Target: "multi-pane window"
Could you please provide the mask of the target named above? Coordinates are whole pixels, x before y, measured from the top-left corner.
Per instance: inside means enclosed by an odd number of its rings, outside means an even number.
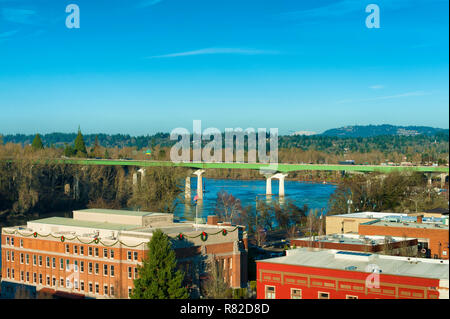
[[[22,252],[20,255],[20,263],[23,264],[24,262],[24,255]]]
[[[105,296],[109,295],[108,294],[108,285],[104,285],[104,291],[103,291]]]
[[[110,258],[113,259],[114,259],[114,251],[112,248],[110,251]]]
[[[7,268],[7,278],[11,277],[10,276],[10,268]]]
[[[78,254],[78,247],[76,244],[74,247],[74,254]]]
[[[291,291],[291,299],[302,299],[302,291],[303,290],[299,289],[292,288]]]
[[[92,293],[93,291],[93,285],[90,281],[89,283],[89,292]]]
[[[110,268],[110,276],[113,277],[114,277],[114,265],[111,265]]]
[[[134,252],[134,260],[137,261],[138,259],[138,252]]]
[[[52,260],[52,268],[56,268],[56,258],[53,257]]]
[[[99,274],[99,264],[97,263],[95,263],[95,274]]]
[[[9,245],[10,243],[10,238],[8,237],[6,237],[6,244]]]
[[[106,264],[104,264],[104,276],[107,276],[108,274],[108,265]]]
[[[11,278],[14,279],[15,279],[15,271],[12,267],[11,272]]]
[[[66,259],[66,270],[69,271],[70,269],[70,260],[68,259]]]
[[[33,255],[33,265],[35,265],[36,267],[37,261],[37,256],[35,255]]]
[[[60,270],[63,270],[64,268],[64,259],[62,258],[60,258]]]
[[[70,253],[70,245],[68,244],[65,245],[66,249],[66,253]]]
[[[132,253],[133,252],[129,251],[127,253],[127,259],[130,260],[132,259]]]
[[[11,245],[14,246],[14,237],[11,237]]]
[[[83,291],[84,291],[84,281],[80,281],[80,290]]]
[[[42,257],[43,256],[39,255],[39,266],[42,266]]]
[[[112,284],[110,287],[110,295],[113,296],[114,296],[114,287]]]
[[[92,262],[89,262],[88,265],[88,270],[89,274],[91,274],[93,269],[93,265]]]
[[[46,259],[46,267],[49,268],[50,266],[50,257],[47,256]]]
[[[97,283],[95,283],[95,293],[98,294],[99,294],[99,284]]]
[[[91,256],[92,256],[92,251],[93,253],[92,247],[88,247],[88,255]]]
[[[30,281],[29,272],[26,272],[26,281],[29,282]]]
[[[99,257],[99,249],[97,246],[95,249],[95,257]]]
[[[11,255],[11,261],[14,262],[14,253],[12,250]]]
[[[50,286],[50,276],[47,275],[46,278],[46,282],[47,286]]]
[[[21,238],[20,243],[20,247],[23,248],[23,241]]]
[[[78,262],[76,259],[74,262],[74,271],[77,272],[78,272]]]
[[[108,250],[107,249],[103,249],[103,257],[106,258],[108,257]]]
[[[275,299],[275,287],[273,286],[266,286],[265,289],[266,295],[266,299]]]
[[[128,278],[131,279],[132,277],[132,267],[128,267]]]
[[[29,254],[26,254],[26,263],[28,266],[29,262]]]
[[[318,292],[318,299],[329,299],[330,295],[328,292]]]
[[[64,287],[64,278],[62,277],[60,277],[60,287]]]
[[[8,251],[6,251],[6,260],[9,261],[10,259],[10,252]]]
[[[53,276],[52,279],[52,286],[55,287],[56,285],[56,277]]]
[[[82,272],[83,274],[84,270],[84,261],[80,261],[80,272]]]
[[[24,273],[22,270],[20,273],[20,280],[23,281],[24,281]]]
[[[43,280],[43,275],[41,274],[39,274],[39,284],[41,284],[42,286]]]
[[[138,276],[138,270],[135,266],[134,271],[134,278],[135,280]]]
[[[37,274],[35,273],[33,273],[33,283],[36,283],[37,281]]]
[[[80,255],[84,255],[84,246],[80,246]]]

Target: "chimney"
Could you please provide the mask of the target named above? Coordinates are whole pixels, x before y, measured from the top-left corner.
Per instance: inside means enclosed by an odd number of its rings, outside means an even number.
[[[423,215],[418,215],[417,218],[417,223],[421,224],[423,221]]]
[[[218,221],[218,216],[216,215],[209,215],[207,218],[207,224],[210,225],[217,225]]]

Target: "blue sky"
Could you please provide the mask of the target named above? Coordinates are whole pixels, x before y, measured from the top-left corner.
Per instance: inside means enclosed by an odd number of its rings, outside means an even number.
[[[448,31],[448,0],[313,0],[159,0],[0,0],[0,133],[75,132],[80,124],[83,132],[150,134],[160,131],[168,132],[177,127],[185,127],[192,131],[192,120],[202,120],[203,128],[216,127],[222,130],[228,127],[276,127],[283,134],[299,131],[322,131],[336,126],[373,124],[422,125],[449,128],[448,65],[449,54]],[[367,29],[365,7],[371,3],[379,4],[381,29]],[[66,6],[73,3],[80,7],[80,29],[66,29]]]

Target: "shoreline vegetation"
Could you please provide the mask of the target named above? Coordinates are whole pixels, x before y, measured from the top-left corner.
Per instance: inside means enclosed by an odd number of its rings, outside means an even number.
[[[6,216],[15,218],[26,217],[34,213],[65,211],[89,207],[110,208],[128,208],[173,213],[175,199],[181,198],[188,169],[179,167],[173,168],[162,167],[148,168],[144,177],[138,185],[133,184],[133,174],[137,172],[136,167],[82,166],[62,164],[33,164],[35,159],[69,157],[92,158],[170,160],[170,147],[164,145],[161,141],[167,138],[164,134],[160,135],[161,146],[154,140],[151,145],[140,150],[136,147],[103,147],[98,137],[87,147],[80,129],[72,144],[46,147],[38,133],[30,144],[24,145],[9,142],[5,144],[0,135],[0,220]],[[407,161],[424,165],[438,164],[448,166],[448,134],[439,133],[435,136],[403,136],[356,138],[349,138],[289,136],[280,138],[279,162],[288,162],[325,164],[354,159],[356,164],[378,164],[386,162],[400,163]],[[448,193],[440,194],[427,187],[427,180],[423,174],[387,174],[373,173],[344,175],[340,172],[312,171],[290,172],[286,180],[314,183],[329,183],[337,186],[335,193],[329,200],[330,214],[347,212],[347,201],[350,197],[354,203],[353,212],[368,209],[376,211],[411,211],[441,207],[447,207]],[[213,179],[260,180],[265,179],[258,171],[246,170],[215,169],[205,171],[204,177]],[[8,161],[3,159],[17,159],[17,161]]]

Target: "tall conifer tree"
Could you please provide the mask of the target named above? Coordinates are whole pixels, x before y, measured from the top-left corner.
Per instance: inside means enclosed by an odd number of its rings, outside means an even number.
[[[35,150],[40,150],[44,149],[44,147],[41,139],[39,134],[36,134],[36,135],[32,143],[32,149]]]
[[[74,145],[75,151],[77,156],[86,156],[87,154],[86,146],[84,140],[83,136],[81,132],[80,128],[78,128],[78,134],[75,140]]]
[[[134,282],[134,288],[131,295],[131,299],[187,299],[189,296],[187,289],[182,286],[185,274],[176,268],[177,263],[175,254],[168,236],[160,230],[155,230],[153,234],[152,238],[148,245],[149,247],[149,254],[139,269],[139,276]]]

